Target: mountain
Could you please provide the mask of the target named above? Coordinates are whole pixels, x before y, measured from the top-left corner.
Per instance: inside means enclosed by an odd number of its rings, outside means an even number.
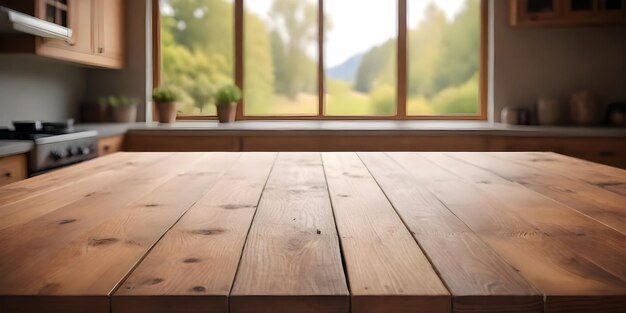
[[[353,56],[344,62],[338,65],[331,68],[327,69],[326,73],[327,77],[331,79],[351,82],[355,81],[358,70],[363,58],[363,54],[358,54]]]

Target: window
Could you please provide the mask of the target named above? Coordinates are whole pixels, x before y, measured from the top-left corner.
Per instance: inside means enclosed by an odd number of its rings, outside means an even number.
[[[156,22],[155,60],[160,61],[155,70],[155,85],[166,85],[178,89],[184,96],[179,112],[181,119],[208,118],[216,114],[211,97],[216,88],[224,84],[236,82],[243,90],[244,97],[238,110],[238,119],[486,119],[486,0],[170,0],[154,0]]]
[[[408,21],[407,40],[408,44],[407,61],[408,72],[407,101],[407,116],[475,116],[481,113],[480,96],[480,57],[481,41],[480,0],[448,0],[436,2],[421,0],[408,0]]]
[[[317,70],[318,63],[317,48],[318,37],[317,33],[318,11],[317,0],[246,0],[244,20],[244,55],[245,105],[243,109],[244,116],[314,116],[318,115]]]
[[[325,69],[326,85],[325,114],[331,116],[392,116],[396,114],[396,69],[398,12],[397,3],[389,0],[325,0],[324,5],[327,23],[330,22],[325,31]]]

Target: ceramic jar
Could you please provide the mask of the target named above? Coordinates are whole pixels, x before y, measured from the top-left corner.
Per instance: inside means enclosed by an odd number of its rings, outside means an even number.
[[[557,125],[562,123],[563,112],[561,104],[559,100],[555,98],[546,97],[542,97],[538,100],[537,107],[537,113],[538,123],[541,125]]]

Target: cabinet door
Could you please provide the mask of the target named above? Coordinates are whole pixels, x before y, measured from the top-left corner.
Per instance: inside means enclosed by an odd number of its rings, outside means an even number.
[[[67,54],[63,51],[68,51],[86,54],[91,54],[93,50],[92,43],[92,0],[68,0],[61,4],[56,3],[62,8],[55,8],[55,1],[43,0],[38,0],[37,17],[68,27],[72,30],[72,36],[68,42],[63,40],[54,39],[38,38],[39,42],[38,53],[44,55],[57,56],[61,58],[73,58],[72,54]]]
[[[96,55],[104,57],[113,60],[114,67],[123,67],[125,55],[125,38],[124,34],[125,24],[125,12],[123,0],[94,0],[96,4],[94,14],[96,20],[96,40],[95,51]]]
[[[0,186],[12,183],[27,178],[27,159],[25,153],[20,155],[10,156],[0,158]]]
[[[599,4],[598,5],[601,17],[605,18],[609,18],[618,21],[624,22],[626,19],[626,0],[598,0]]]
[[[562,16],[563,8],[563,1],[557,0],[522,0],[518,1],[520,16],[523,20],[530,21],[553,20],[558,18]]]
[[[572,20],[581,19],[589,19],[597,16],[599,3],[595,0],[569,0],[565,2],[565,9],[564,7],[565,14],[565,18]]]

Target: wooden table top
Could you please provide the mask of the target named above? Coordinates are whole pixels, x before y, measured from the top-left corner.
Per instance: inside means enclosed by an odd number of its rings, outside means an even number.
[[[266,313],[549,312],[626,312],[626,171],[550,153],[341,153],[118,153],[0,188],[0,312],[127,313]]]

